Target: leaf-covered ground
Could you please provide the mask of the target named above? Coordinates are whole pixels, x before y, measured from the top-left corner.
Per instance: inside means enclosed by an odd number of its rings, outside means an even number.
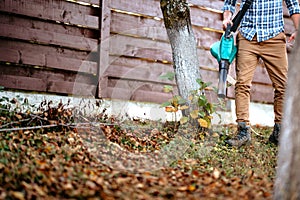
[[[93,123],[88,123],[90,119],[85,119],[85,123],[76,121],[71,110],[65,109],[62,104],[55,108],[51,108],[45,104],[43,109],[39,108],[40,112],[34,113],[8,112],[9,107],[1,105],[0,134],[0,199],[131,199],[272,199],[273,182],[275,177],[276,165],[277,147],[266,143],[272,128],[253,126],[252,144],[238,149],[226,146],[224,140],[236,131],[234,125],[216,126],[210,132],[189,127],[184,127],[173,124],[163,124],[156,122],[133,120],[120,121],[116,119],[107,117],[103,113],[96,117]]]

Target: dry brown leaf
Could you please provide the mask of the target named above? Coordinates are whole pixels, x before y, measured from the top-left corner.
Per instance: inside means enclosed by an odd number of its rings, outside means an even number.
[[[86,186],[91,189],[96,189],[97,188],[96,184],[92,181],[88,180],[86,183]]]
[[[198,118],[198,116],[199,110],[193,110],[190,114],[190,116],[194,119]]]
[[[15,199],[20,200],[25,200],[25,196],[23,192],[22,192],[15,191],[11,192],[11,194]]]
[[[167,106],[166,108],[165,106],[165,111],[168,112],[177,112],[178,110],[179,109],[172,106]]]
[[[204,128],[208,128],[208,122],[205,120],[201,118],[199,118],[198,121],[199,125]]]
[[[15,114],[15,118],[16,116],[19,120],[23,119],[22,115],[18,114]]]
[[[63,184],[63,188],[66,190],[72,190],[73,189],[73,185],[70,183],[65,183],[67,184]]]
[[[187,191],[188,190],[188,186],[181,186],[176,189],[179,191]]]
[[[213,176],[215,179],[219,179],[220,175],[221,174],[219,170],[215,168],[213,172]]]
[[[188,188],[189,191],[192,192],[196,190],[196,186],[193,184],[191,185],[189,185]]]
[[[41,187],[35,184],[34,185],[33,187],[37,193],[41,196],[45,196],[46,194]]]

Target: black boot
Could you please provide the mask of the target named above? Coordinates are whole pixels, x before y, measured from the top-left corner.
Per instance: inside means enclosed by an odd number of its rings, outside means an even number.
[[[280,132],[281,126],[279,123],[275,123],[273,131],[269,138],[269,142],[274,143],[272,144],[278,145],[279,141]]]
[[[251,133],[250,126],[247,125],[246,122],[238,122],[238,129],[237,136],[231,139],[225,141],[228,145],[237,147],[241,147],[241,146],[251,142]]]

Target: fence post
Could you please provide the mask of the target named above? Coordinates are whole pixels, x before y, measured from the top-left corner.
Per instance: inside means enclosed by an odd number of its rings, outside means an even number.
[[[99,66],[98,71],[99,75],[98,86],[97,97],[107,97],[107,86],[108,78],[106,72],[106,70],[109,66],[109,41],[110,31],[111,15],[111,11],[109,7],[109,0],[100,0],[100,6],[99,27],[100,34],[99,41],[99,62],[98,60]]]

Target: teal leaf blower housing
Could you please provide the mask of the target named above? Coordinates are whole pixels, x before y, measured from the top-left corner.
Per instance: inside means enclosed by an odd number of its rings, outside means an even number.
[[[237,52],[237,48],[235,45],[234,38],[233,36],[229,36],[229,37],[224,33],[220,41],[217,42],[212,45],[210,51],[211,53],[217,60],[219,62],[222,60],[228,60],[229,64],[231,64],[235,58]]]

